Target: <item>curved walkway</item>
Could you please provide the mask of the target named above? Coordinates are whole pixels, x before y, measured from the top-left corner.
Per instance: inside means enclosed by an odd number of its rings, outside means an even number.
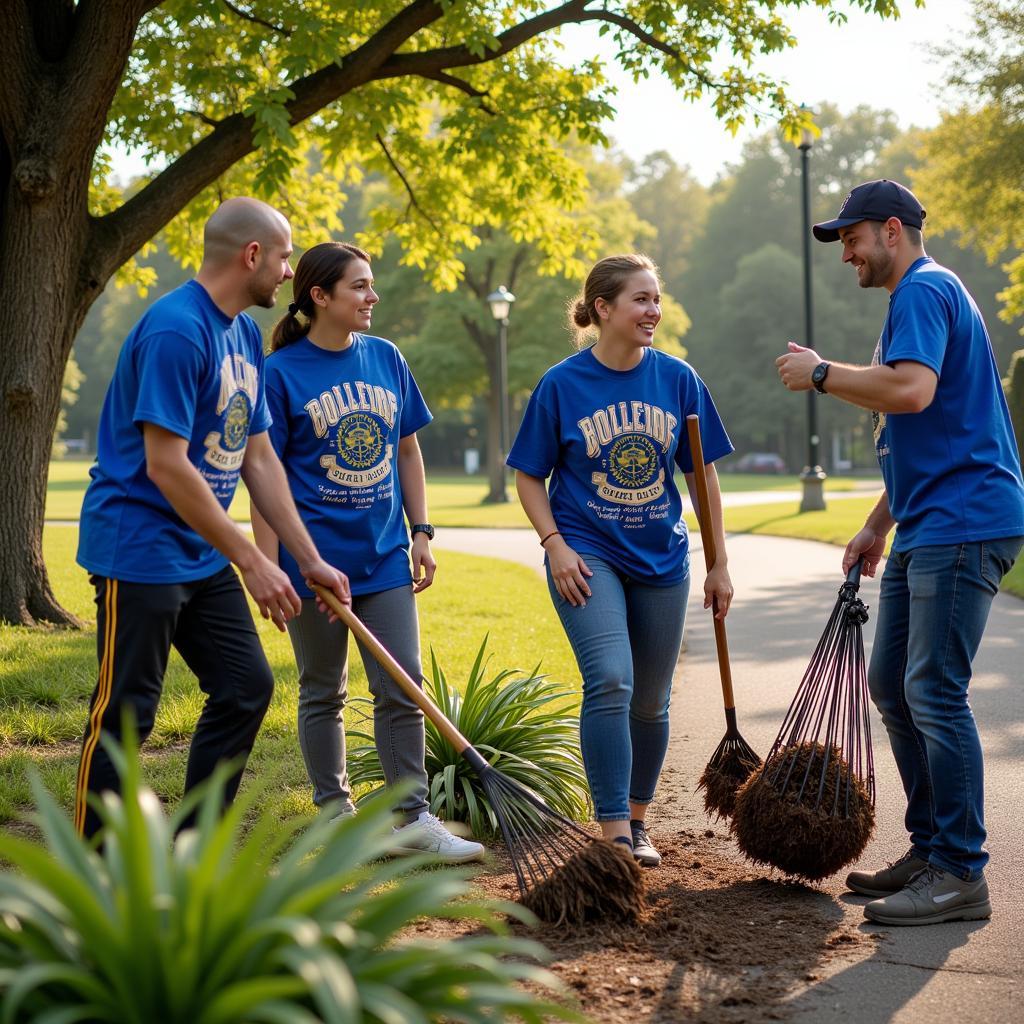
[[[822,968],[817,978],[791,994],[790,1010],[812,1022],[931,1024],[948,1021],[963,1024],[1019,1019],[1024,939],[1024,816],[1021,812],[1020,781],[1024,767],[1024,695],[1020,637],[1024,637],[1024,601],[1000,593],[995,600],[985,641],[977,658],[971,697],[986,753],[986,803],[992,861],[987,872],[994,910],[992,921],[897,929],[862,926],[882,939]],[[842,583],[839,548],[820,543],[740,534],[729,540],[730,569],[738,594],[727,623],[739,720],[743,735],[762,756],[769,749]],[[679,806],[660,808],[660,816],[680,815],[688,827],[708,827],[695,786],[703,766],[723,734],[722,704],[712,626],[698,587],[693,589],[688,614],[686,654],[681,661],[673,706],[673,738],[667,765],[685,780],[686,796]],[[876,833],[859,866],[878,866],[903,854],[908,843],[902,827],[903,794],[880,720],[872,717],[878,788]],[[435,547],[513,560],[541,571],[541,551],[532,530],[465,530],[439,529]],[[839,877],[824,884],[838,914],[859,925],[866,899],[846,894]],[[869,607],[877,601],[877,580],[866,580],[861,591]],[[865,640],[870,644],[874,622],[868,622]]]

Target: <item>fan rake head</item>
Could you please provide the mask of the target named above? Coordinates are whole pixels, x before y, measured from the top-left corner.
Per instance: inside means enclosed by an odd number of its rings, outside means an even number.
[[[698,789],[704,789],[704,805],[706,813],[720,818],[730,818],[734,812],[737,791],[761,764],[761,759],[743,738],[736,726],[735,708],[727,708],[726,713],[728,726],[726,734],[714,752],[698,782]]]
[[[863,851],[874,829],[873,801],[867,787],[844,760],[838,747],[807,742],[778,750],[739,790],[731,828],[741,849],[750,860],[774,866],[786,873],[813,881],[823,880],[857,858]]]
[[[859,562],[849,573],[766,762],[738,791],[731,827],[740,849],[752,861],[773,865],[787,873],[817,882],[859,857],[872,833],[874,822],[874,776],[862,628],[868,617],[866,607],[857,596],[861,568]]]
[[[597,838],[553,810],[528,789],[486,763],[479,770],[481,781],[497,818],[510,855],[524,905],[542,919],[556,925],[577,924],[592,920],[609,919],[630,922],[643,917],[645,908],[643,876],[627,846]]]

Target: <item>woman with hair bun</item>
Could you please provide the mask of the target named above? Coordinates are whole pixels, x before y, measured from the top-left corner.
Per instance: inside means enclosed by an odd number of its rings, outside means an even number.
[[[693,498],[693,465],[684,423],[689,414],[699,415],[710,495],[711,521],[718,557],[704,584],[704,604],[724,619],[734,594],[727,566],[719,484],[713,462],[733,449],[705,384],[686,362],[652,347],[661,314],[658,268],[645,255],[633,254],[604,258],[593,267],[570,317],[578,338],[595,327],[598,339],[547,371],[532,394],[507,463],[516,470],[517,494],[544,547],[550,594],[578,661],[583,683],[580,729],[581,750],[597,818],[605,838],[628,845],[641,866],[656,867],[661,859],[647,832],[645,821],[667,749],[672,678],[680,650],[690,579],[688,537],[673,471],[680,468]]]
[[[431,585],[436,567],[428,545],[434,534],[427,517],[424,465],[415,433],[432,419],[404,357],[393,343],[367,333],[377,301],[369,255],[355,246],[330,241],[313,247],[299,259],[293,283],[294,299],[275,328],[265,372],[267,400],[273,420],[269,435],[285,468],[299,513],[322,553],[349,573],[353,609],[414,680],[422,679],[415,595]],[[354,813],[346,765],[343,713],[347,697],[348,628],[317,613],[316,601],[292,558],[253,505],[252,526],[261,551],[284,568],[302,599],[302,613],[287,624],[299,671],[298,733],[316,805],[335,816]],[[375,742],[387,783],[412,782],[397,810],[401,817],[399,853],[428,851],[451,863],[480,859],[484,847],[451,834],[429,810],[423,714],[361,646],[360,651],[374,701]]]

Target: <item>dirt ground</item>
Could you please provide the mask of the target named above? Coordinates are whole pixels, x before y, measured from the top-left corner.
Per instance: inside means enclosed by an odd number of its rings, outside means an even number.
[[[823,965],[839,958],[863,959],[871,953],[863,947],[879,940],[844,922],[841,907],[829,893],[774,876],[744,863],[722,822],[699,828],[674,826],[661,813],[649,830],[664,859],[660,868],[644,872],[649,910],[646,921],[632,926],[590,925],[568,929],[515,927],[516,933],[539,940],[555,957],[550,965],[592,1021],[611,1024],[641,1021],[662,1024],[690,1021],[724,1024],[785,1020],[791,1018],[790,1000],[819,980]],[[499,855],[473,882],[488,897],[515,899],[519,893],[507,859]],[[416,928],[418,935],[455,938],[469,927],[456,922],[423,922]],[[663,779],[663,789],[671,789],[671,777]]]

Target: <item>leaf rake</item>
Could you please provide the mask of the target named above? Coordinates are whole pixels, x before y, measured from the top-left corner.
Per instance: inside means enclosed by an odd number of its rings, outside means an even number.
[[[714,629],[727,730],[700,777],[698,789],[704,789],[704,805],[707,814],[728,818],[734,813],[737,791],[761,764],[761,760],[738,731],[725,621],[713,618]],[[702,543],[706,569],[710,572],[717,560],[716,546],[711,521],[708,487],[698,417],[692,414],[687,416],[687,430],[694,470]]]
[[[314,585],[318,598],[342,621],[398,685],[410,697],[477,774],[493,810],[509,853],[523,904],[544,920],[559,925],[609,918],[630,921],[643,916],[645,906],[642,874],[627,847],[596,837],[552,809],[531,790],[492,766],[411,678],[361,620],[330,591]]]

